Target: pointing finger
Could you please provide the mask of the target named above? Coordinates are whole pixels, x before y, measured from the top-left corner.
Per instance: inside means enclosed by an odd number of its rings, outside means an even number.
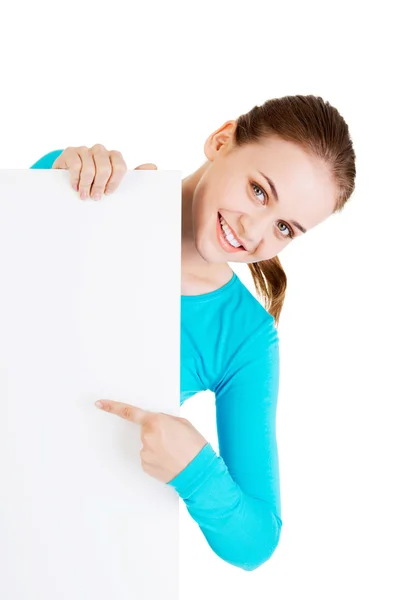
[[[127,420],[135,423],[139,425],[143,424],[149,412],[135,406],[120,402],[108,400],[100,400],[95,403],[96,407],[97,406],[108,412],[115,414]]]

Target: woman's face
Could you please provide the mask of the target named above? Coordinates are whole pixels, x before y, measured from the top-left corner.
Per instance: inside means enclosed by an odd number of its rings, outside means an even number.
[[[209,162],[208,167],[196,186],[193,197],[193,227],[195,244],[198,252],[209,263],[233,262],[252,263],[269,259],[275,256],[292,241],[329,217],[334,212],[337,190],[327,165],[316,157],[311,156],[296,144],[285,141],[275,136],[236,148],[232,144],[232,135],[236,125],[235,121],[230,121],[207,139],[205,152]]]

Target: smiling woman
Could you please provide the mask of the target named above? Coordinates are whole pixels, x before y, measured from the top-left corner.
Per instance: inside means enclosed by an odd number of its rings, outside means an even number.
[[[249,264],[256,288],[266,307],[278,323],[286,288],[286,277],[277,256],[287,244],[325,220],[335,211],[340,211],[354,190],[355,180],[355,156],[347,125],[337,110],[320,98],[312,96],[292,96],[270,100],[234,121],[228,121],[208,138],[205,145],[206,163],[184,181],[183,190],[184,206],[188,206],[187,229],[192,212],[194,238],[197,252],[190,252],[188,243],[188,254],[184,260],[189,270],[207,268],[207,273],[223,277],[224,267],[229,249],[219,227],[221,216],[237,243],[229,261]],[[218,221],[216,240],[211,233],[215,217]],[[229,279],[230,271],[225,271],[225,280]]]
[[[215,395],[220,456],[192,425],[183,419],[160,414],[146,416],[145,466],[148,473],[175,488],[215,553],[231,564],[251,571],[269,560],[278,545],[282,527],[278,455],[275,423],[279,384],[279,345],[277,326],[286,290],[286,277],[277,255],[286,245],[342,208],[354,190],[355,156],[347,125],[336,109],[316,96],[291,96],[272,100],[233,121],[229,121],[208,137],[204,148],[207,162],[182,181],[181,383],[181,403],[198,392],[210,389]],[[121,155],[96,144],[92,149],[82,147],[49,153],[32,167],[71,169],[71,184],[95,192],[117,186],[126,168]],[[263,307],[232,271],[227,261],[249,264]],[[117,405],[108,400],[109,411]],[[124,414],[130,414],[130,408],[124,405]]]

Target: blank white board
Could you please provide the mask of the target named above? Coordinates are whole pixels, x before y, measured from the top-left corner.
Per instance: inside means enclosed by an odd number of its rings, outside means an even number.
[[[69,173],[55,170],[1,170],[0,181],[0,598],[6,600],[178,600],[178,497],[174,489],[144,473],[140,461],[140,427],[94,407],[95,400],[103,398],[121,401],[147,409],[179,415],[181,172],[177,171],[129,171],[116,192],[99,200],[80,200],[69,184]]]

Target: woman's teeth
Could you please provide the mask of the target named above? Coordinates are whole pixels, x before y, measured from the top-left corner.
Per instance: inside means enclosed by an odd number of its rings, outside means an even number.
[[[232,246],[236,248],[242,247],[241,246],[240,242],[238,242],[232,233],[232,232],[222,216],[220,216],[220,221],[222,229],[224,233],[225,238],[231,246]]]

